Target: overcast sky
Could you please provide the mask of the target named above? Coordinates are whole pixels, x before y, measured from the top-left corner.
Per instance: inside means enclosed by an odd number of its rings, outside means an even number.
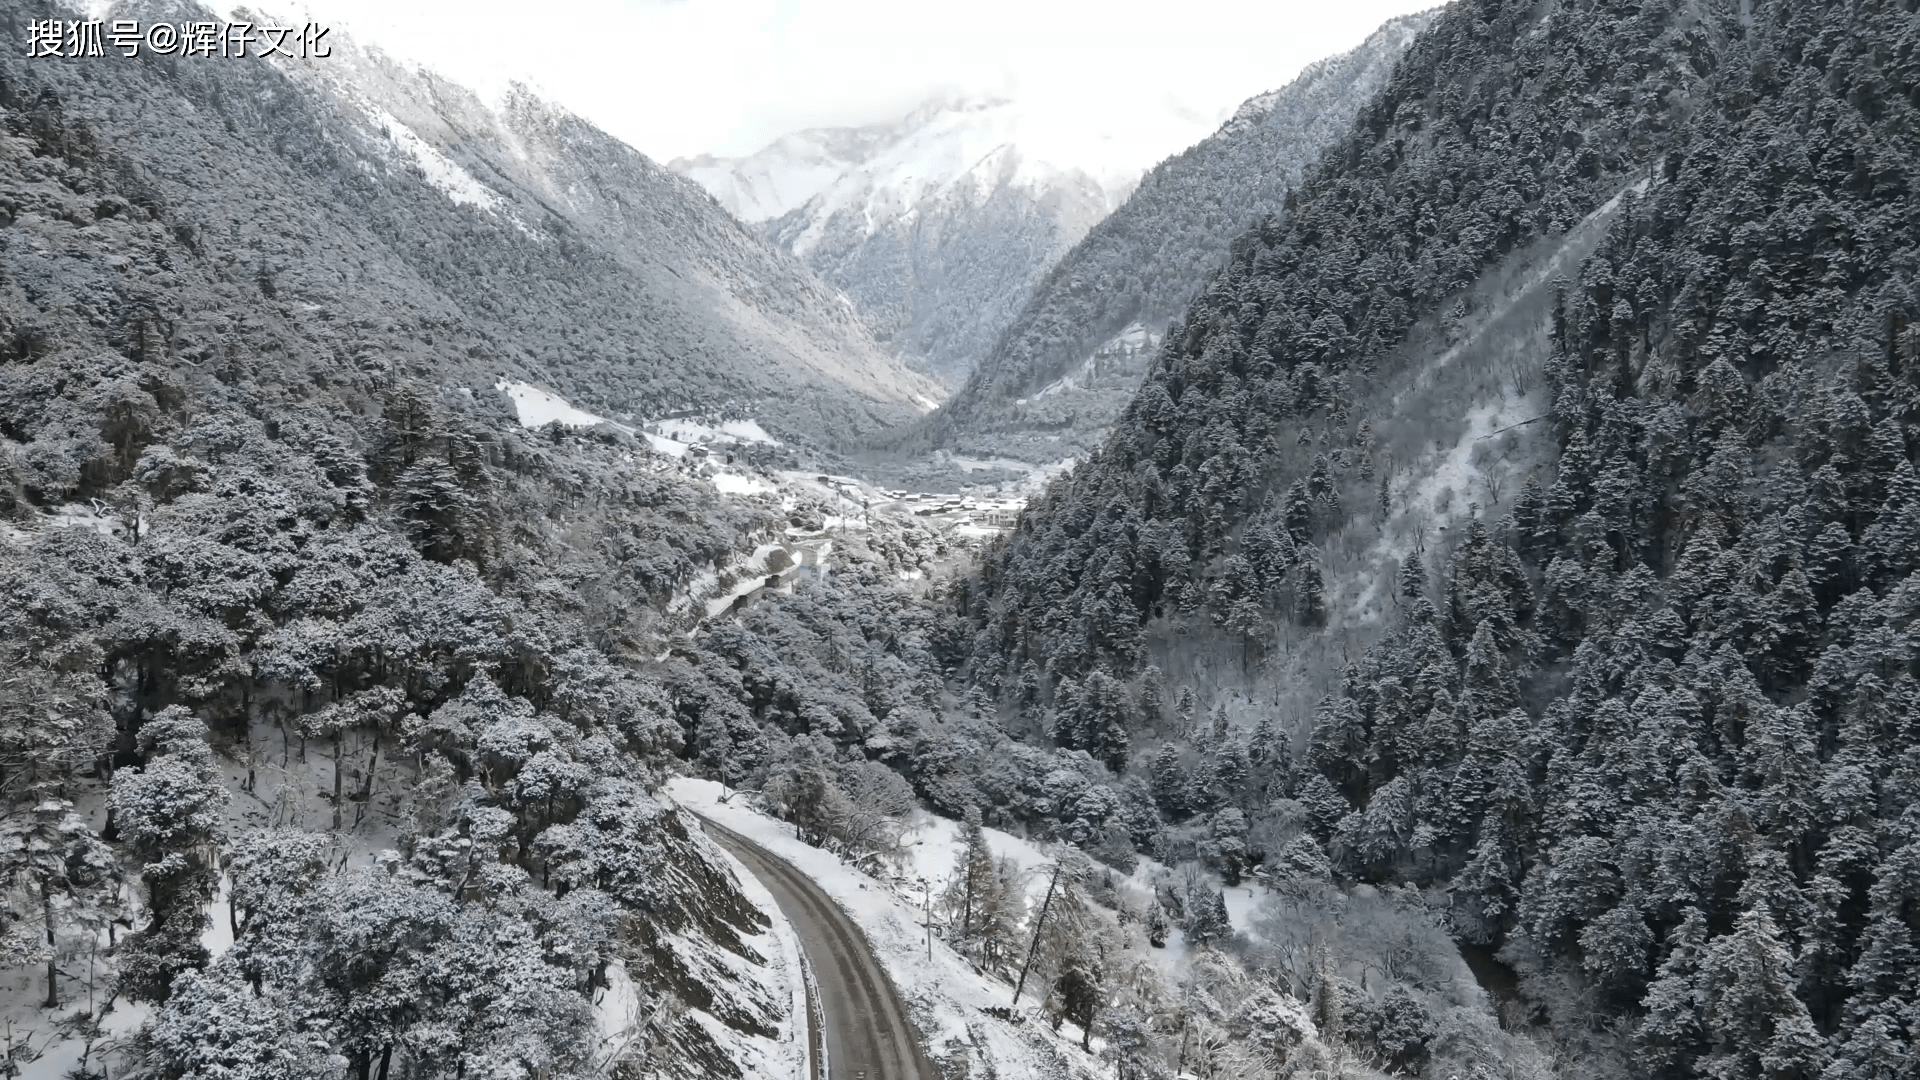
[[[1248,96],[1282,85],[1312,60],[1353,47],[1388,17],[1433,6],[1425,0],[982,0],[937,4],[900,0],[445,0],[306,0],[312,15],[401,57],[426,64],[490,96],[509,80],[521,80],[660,161],[701,153],[744,155],[797,128],[891,121],[932,97],[957,94],[1005,96],[1107,129],[1137,125],[1158,159],[1204,136]]]

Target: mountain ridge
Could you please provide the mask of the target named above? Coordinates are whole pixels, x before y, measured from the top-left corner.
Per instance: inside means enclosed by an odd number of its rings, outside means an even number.
[[[397,263],[411,265],[496,340],[514,342],[527,369],[482,374],[525,374],[614,415],[636,416],[688,407],[765,409],[786,436],[808,439],[821,430],[860,430],[916,413],[940,393],[934,385],[899,368],[850,314],[789,257],[772,251],[709,204],[702,192],[586,122],[520,88],[509,90],[497,111],[455,84],[343,43],[332,60],[290,69],[327,133],[312,142],[313,160],[328,163],[309,199],[320,205],[345,197],[405,232],[423,211],[459,243],[492,248],[486,259],[440,264],[418,244],[391,249]],[[348,169],[416,173],[453,206],[359,190]],[[538,298],[502,286],[487,266],[513,266],[568,282],[565,292]]]

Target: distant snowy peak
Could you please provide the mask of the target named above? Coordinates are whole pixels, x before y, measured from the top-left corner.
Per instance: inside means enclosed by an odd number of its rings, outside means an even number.
[[[876,217],[875,225],[908,214],[927,199],[986,197],[1006,185],[1043,197],[1063,184],[1079,192],[1097,191],[1106,211],[1120,203],[1152,160],[1115,135],[1079,130],[1040,109],[1001,99],[943,99],[928,103],[893,124],[809,129],[786,135],[747,158],[726,158],[707,155],[673,160],[668,168],[702,185],[734,216],[747,223],[768,222],[803,208],[822,217],[856,205]]]
[[[722,206],[842,291],[878,338],[911,364],[949,383],[958,383],[992,344],[1048,265],[1128,197],[1143,171],[1181,134],[1149,119],[1132,128],[1103,130],[1072,110],[998,99],[968,98],[935,100],[892,124],[798,131],[743,159],[699,158],[673,161],[668,168],[706,188]]]
[[[865,127],[857,128],[816,128],[788,134],[748,158],[727,158],[703,155],[671,161],[667,168],[698,183],[738,219],[751,224],[767,221],[799,208],[871,157],[891,133],[891,128]]]
[[[811,197],[799,211],[806,223],[790,243],[794,253],[806,258],[836,215],[852,213],[868,237],[895,222],[910,223],[934,210],[947,214],[979,207],[1003,193],[1016,195],[1042,209],[1075,238],[1120,204],[1136,183],[1140,172],[1109,161],[1094,161],[1092,173],[1034,136],[1035,116],[1012,103],[999,102],[924,111],[908,119],[920,122],[849,169],[839,180]]]
[[[1268,214],[1284,215],[1289,193],[1325,147],[1346,133],[1359,110],[1390,77],[1411,43],[1435,15],[1427,12],[1391,19],[1354,50],[1310,64],[1286,86],[1250,98],[1212,134],[1157,164],[1140,178],[1131,196],[1063,255],[985,350],[970,377],[928,429],[952,451],[1041,462],[1092,450],[1130,399],[1151,357],[1126,340],[1129,328],[1162,326],[1179,316],[1224,260],[1233,238]]]

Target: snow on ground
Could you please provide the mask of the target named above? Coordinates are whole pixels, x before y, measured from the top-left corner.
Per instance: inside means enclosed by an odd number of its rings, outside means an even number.
[[[498,194],[480,182],[463,168],[417,135],[414,131],[385,110],[367,104],[368,110],[385,135],[420,168],[428,183],[456,204],[469,205],[491,212],[495,210],[500,200]]]
[[[719,576],[717,570],[709,568],[697,572],[690,583],[682,590],[675,593],[669,603],[668,610],[677,612],[692,604],[697,599],[705,596],[718,587]]]
[[[939,1057],[950,1047],[970,1047],[969,1054],[984,1058],[984,1074],[1003,1080],[1056,1080],[1064,1076],[1090,1079],[1111,1072],[1072,1044],[1070,1026],[1057,1036],[1037,1016],[1037,1004],[1029,995],[1020,1006],[1028,1020],[1015,1025],[987,1016],[985,1008],[1007,1009],[1011,1004],[1012,988],[977,973],[967,961],[937,938],[929,961],[920,887],[913,884],[910,895],[854,868],[835,855],[799,841],[790,826],[752,810],[736,798],[721,803],[723,788],[715,782],[677,776],[664,787],[669,796],[764,846],[811,878],[855,920],[906,1002],[931,1056]],[[949,821],[944,829],[929,822],[919,847],[928,849],[917,857],[931,870],[944,862],[949,873],[957,848]],[[997,834],[996,853],[1039,859],[1037,850],[1006,834]]]
[[[755,420],[733,421],[712,425],[688,418],[675,418],[660,421],[650,426],[657,429],[658,434],[685,444],[704,443],[752,443],[779,445]]]
[[[633,437],[644,438],[655,452],[677,458],[685,457],[693,445],[751,443],[779,445],[755,420],[730,421],[711,426],[691,419],[672,419],[649,425],[652,430],[639,430],[577,408],[558,395],[531,384],[503,379],[494,385],[511,397],[521,426],[531,429],[554,423],[577,428],[590,428],[604,423]],[[770,486],[748,477],[723,473],[712,477],[717,490],[725,494],[753,494],[771,490]]]
[[[526,428],[536,428],[556,422],[569,427],[592,427],[605,423],[632,434],[633,430],[577,408],[558,395],[526,383],[503,380],[495,384],[496,388],[508,394],[514,404],[519,421]]]
[[[777,543],[759,545],[749,556],[729,569],[737,578],[736,584],[727,592],[705,599],[707,618],[716,616],[725,611],[737,599],[762,587],[768,574],[767,561],[772,552],[785,549],[785,545]],[[713,585],[718,586],[717,576]]]
[[[1468,496],[1485,483],[1487,475],[1471,461],[1477,445],[1497,429],[1526,418],[1513,413],[1510,400],[1478,404],[1467,416],[1467,427],[1455,445],[1441,455],[1407,501],[1409,511],[1426,511],[1436,520],[1451,522],[1467,506]]]
[[[605,972],[607,986],[594,1001],[596,1028],[602,1035],[594,1055],[594,1064],[603,1069],[623,1055],[641,1031],[640,1000],[627,971],[624,960],[617,958],[610,962]]]
[[[69,503],[60,506],[47,517],[47,524],[56,528],[76,528],[92,530],[106,536],[124,536],[127,524],[121,517],[103,512],[98,506],[78,503]],[[143,535],[146,530],[144,520],[139,527]]]
[[[654,451],[673,457],[684,457],[689,449],[688,445],[647,431],[644,435],[650,446]]]
[[[923,877],[931,879],[935,893],[945,889],[955,874],[964,845],[962,822],[925,813],[908,835],[901,881],[911,882]],[[1009,858],[1026,874],[1029,899],[1037,901],[1045,890],[1044,869],[1050,865],[1051,857],[1032,842],[992,828],[983,830],[994,858]]]
[[[717,490],[723,494],[758,494],[774,490],[772,485],[753,477],[722,471],[711,476],[711,481]]]
[[[46,1023],[46,1014],[37,1010],[25,1011],[14,1008],[4,1010],[11,1043],[16,1047],[24,1043],[39,1053],[38,1057],[21,1064],[19,1075],[24,1080],[63,1080],[77,1071],[85,1058],[89,1070],[96,1076],[107,1062],[123,1063],[135,1034],[152,1014],[152,1006],[120,999],[100,1021],[101,1035],[89,1049],[83,1039],[67,1037],[54,1038],[52,1031],[34,1025]],[[79,1009],[62,1009],[62,1016],[71,1015]],[[119,1069],[110,1074],[120,1076]]]
[[[231,875],[223,871],[208,907],[209,925],[200,938],[202,946],[207,949],[210,955],[217,958],[230,949],[234,945],[233,916],[231,902],[233,883]]]
[[[931,878],[935,894],[945,889],[954,876],[963,847],[961,822],[927,813],[907,836],[904,869],[895,886],[905,886],[923,876]],[[1009,858],[1025,873],[1026,898],[1030,906],[1042,902],[1053,857],[1037,843],[991,828],[983,829],[994,859]],[[1257,940],[1252,918],[1272,891],[1267,886],[1251,880],[1222,890],[1232,929]],[[1133,873],[1124,877],[1115,872],[1116,884],[1131,895],[1132,902],[1141,904],[1154,895],[1156,882],[1174,880],[1175,870],[1150,858],[1141,857]],[[1155,952],[1176,963],[1186,954],[1181,931],[1176,927],[1170,931],[1167,950]]]

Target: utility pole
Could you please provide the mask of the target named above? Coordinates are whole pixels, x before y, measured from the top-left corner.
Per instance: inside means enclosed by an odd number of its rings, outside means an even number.
[[[1064,865],[1064,859],[1057,861],[1043,904],[1036,917],[1030,949],[1017,981],[1015,993],[1011,1004],[1016,1005],[1037,950],[1040,935]]]
[[[925,910],[926,940],[927,958],[928,962],[932,961],[930,884],[929,879],[923,877],[919,880],[923,887]]]

